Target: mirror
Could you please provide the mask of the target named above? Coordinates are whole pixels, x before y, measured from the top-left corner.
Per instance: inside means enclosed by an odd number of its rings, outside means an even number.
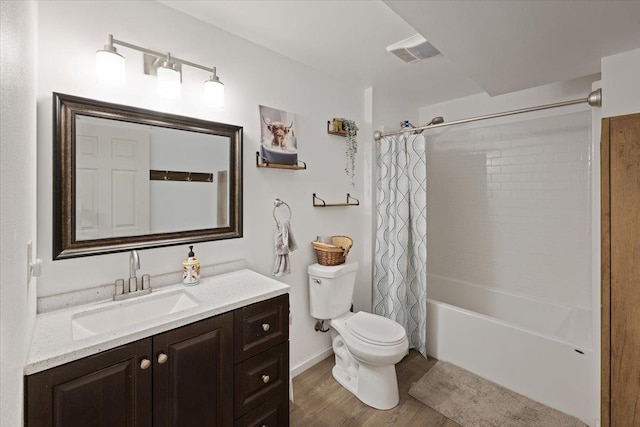
[[[242,127],[173,115],[54,93],[54,191],[53,258],[58,259],[204,241],[242,237]]]

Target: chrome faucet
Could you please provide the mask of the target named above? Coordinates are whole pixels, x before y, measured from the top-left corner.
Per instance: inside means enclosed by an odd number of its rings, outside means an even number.
[[[140,269],[140,264],[138,252],[135,250],[130,251],[129,264],[129,292],[137,292],[137,282],[136,271]]]
[[[125,281],[121,279],[116,280],[115,287],[114,300],[120,300],[147,294],[151,292],[150,280],[150,276],[146,274],[142,276],[141,284],[139,286],[136,272],[140,269],[139,253],[135,250],[131,250],[129,258],[129,275],[128,284],[125,285]]]

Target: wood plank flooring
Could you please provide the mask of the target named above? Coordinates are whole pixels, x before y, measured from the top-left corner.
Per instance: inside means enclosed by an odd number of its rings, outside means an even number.
[[[332,377],[331,372],[334,362],[333,355],[293,379],[294,403],[290,403],[290,426],[295,427],[310,427],[367,426],[371,427],[390,426],[460,427],[459,425],[409,395],[408,392],[412,384],[417,381],[435,364],[436,360],[431,358],[427,359],[412,349],[409,354],[396,367],[399,386],[400,402],[396,407],[386,411],[377,410],[367,406],[345,389]]]

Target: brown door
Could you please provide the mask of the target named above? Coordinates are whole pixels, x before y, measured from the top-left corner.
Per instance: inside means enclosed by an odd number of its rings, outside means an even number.
[[[614,427],[640,427],[640,114],[603,119],[602,126],[602,425]]]
[[[233,422],[233,313],[227,313],[161,334],[153,336],[154,378],[153,394],[154,398],[154,427],[200,427],[231,426]]]
[[[130,427],[152,427],[152,404],[151,400],[152,370],[148,359],[151,354],[151,339],[145,339],[26,377],[26,426],[31,427],[47,426],[68,427],[111,427],[115,426]]]

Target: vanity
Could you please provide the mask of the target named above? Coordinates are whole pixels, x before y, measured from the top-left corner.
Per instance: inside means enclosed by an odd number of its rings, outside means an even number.
[[[108,300],[45,312],[37,315],[30,357],[25,369],[25,418],[27,426],[289,426],[289,309],[288,286],[247,269],[240,270],[205,278],[196,286],[171,285],[156,289],[149,295],[118,302]]]

